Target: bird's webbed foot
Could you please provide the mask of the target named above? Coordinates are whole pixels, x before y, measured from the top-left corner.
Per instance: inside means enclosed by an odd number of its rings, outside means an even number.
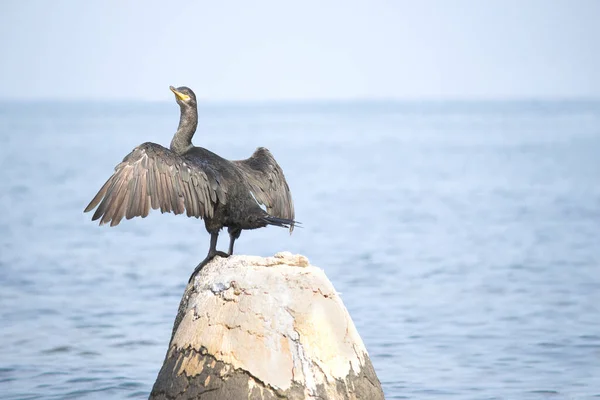
[[[210,252],[207,256],[195,269],[191,275],[188,281],[188,283],[192,282],[192,281],[198,272],[200,272],[202,268],[208,264],[215,256],[219,256],[225,258],[229,257],[229,254],[226,253],[222,251],[213,251],[215,252]]]

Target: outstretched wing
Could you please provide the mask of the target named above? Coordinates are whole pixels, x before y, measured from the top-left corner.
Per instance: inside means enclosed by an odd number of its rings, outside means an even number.
[[[162,213],[169,212],[180,214],[186,211],[188,217],[211,218],[214,214],[215,206],[218,202],[225,205],[227,190],[217,173],[206,164],[198,163],[185,159],[167,148],[148,142],[137,147],[116,166],[113,175],[109,178],[83,212],[88,212],[98,206],[91,220],[100,220],[101,225],[110,222],[110,226],[116,226],[125,216],[127,220],[137,216],[146,217],[151,209],[160,209]]]
[[[294,207],[291,193],[282,169],[278,164],[269,150],[263,147],[258,147],[251,157],[245,160],[233,161],[242,172],[254,196],[259,203],[266,206],[267,211],[270,215],[281,218],[294,220]],[[290,225],[290,233],[293,229],[295,225]]]

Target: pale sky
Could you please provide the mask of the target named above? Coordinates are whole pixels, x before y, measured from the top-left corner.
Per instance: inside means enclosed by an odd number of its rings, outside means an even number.
[[[168,85],[190,85],[201,99],[219,101],[314,99],[452,99],[563,98],[600,97],[600,0],[430,0],[398,1],[365,0],[239,1],[1,0],[0,5],[0,99],[115,99],[172,100]]]

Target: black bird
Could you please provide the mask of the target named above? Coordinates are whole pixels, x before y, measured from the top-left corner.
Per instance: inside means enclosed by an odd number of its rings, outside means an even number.
[[[233,253],[234,242],[240,235],[242,230],[254,229],[272,225],[289,228],[291,234],[295,224],[293,200],[282,170],[268,149],[259,146],[248,160],[229,161],[206,149],[192,145],[191,140],[196,130],[198,121],[197,104],[194,92],[187,87],[171,88],[181,111],[179,126],[168,149],[160,145],[149,142],[139,145],[115,167],[115,171],[84,210],[88,212],[98,206],[91,220],[100,220],[100,225],[108,223],[112,226],[118,225],[123,217],[130,219],[137,216],[146,217],[151,208],[180,215],[186,211],[187,216],[204,219],[206,229],[211,235],[209,251],[206,257],[196,268],[190,279],[215,256],[227,257]],[[219,231],[227,226],[230,240],[228,253],[216,250]],[[266,205],[266,211],[259,206]]]

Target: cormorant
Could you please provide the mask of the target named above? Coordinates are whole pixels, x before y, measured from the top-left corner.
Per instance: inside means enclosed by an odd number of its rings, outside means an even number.
[[[98,206],[91,220],[100,220],[100,225],[108,223],[112,226],[119,224],[123,217],[130,219],[137,216],[146,217],[151,208],[178,214],[186,212],[187,216],[204,219],[206,229],[211,235],[209,251],[205,259],[196,267],[190,279],[216,255],[227,257],[233,253],[234,243],[244,229],[254,229],[272,225],[288,228],[292,233],[295,223],[292,197],[282,170],[268,149],[259,146],[248,160],[229,161],[206,149],[192,145],[191,140],[197,128],[198,118],[195,93],[187,87],[171,88],[181,111],[179,126],[170,144],[170,149],[151,142],[140,144],[115,167],[115,171],[83,211],[88,212]],[[219,231],[227,226],[230,240],[228,253],[216,250]],[[266,205],[266,211],[258,205]]]

